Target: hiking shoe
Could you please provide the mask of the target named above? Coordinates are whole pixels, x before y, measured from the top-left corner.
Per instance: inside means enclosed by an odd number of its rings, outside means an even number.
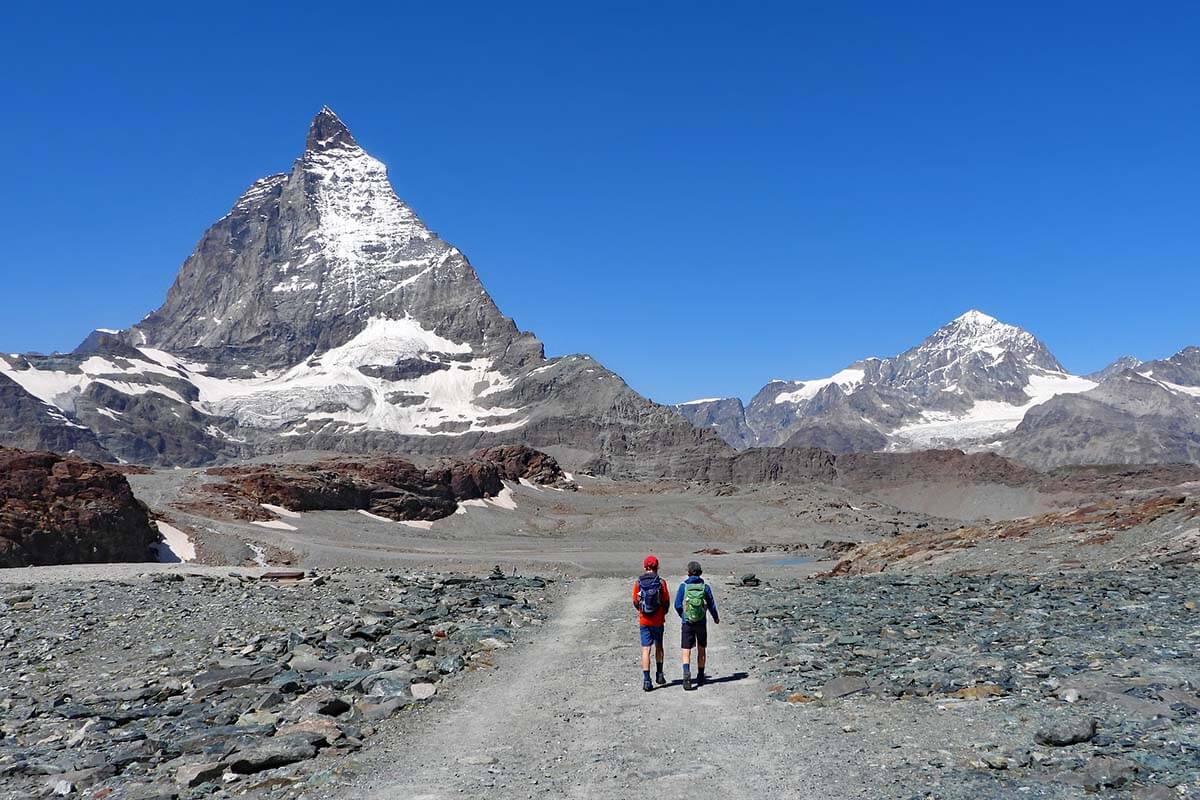
[[[691,691],[695,688],[693,685],[690,675],[685,674],[683,678],[683,687],[685,691]]]
[[[649,678],[644,678],[643,689],[645,692],[649,692],[653,690],[653,684]]]
[[[667,682],[663,672],[659,671],[656,675],[655,681],[658,686],[664,686]]]

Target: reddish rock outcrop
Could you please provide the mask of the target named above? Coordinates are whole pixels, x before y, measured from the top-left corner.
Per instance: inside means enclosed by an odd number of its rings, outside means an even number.
[[[160,539],[147,508],[135,498],[125,477],[113,469],[91,461],[49,453],[0,448],[0,567],[13,567],[79,563],[134,562],[155,560],[151,548]]]
[[[329,460],[306,464],[273,464],[209,469],[208,474],[226,478],[229,483],[210,489],[210,493],[280,506],[296,511],[329,510],[363,510],[395,520],[436,520],[454,513],[459,501],[495,496],[504,489],[504,481],[526,480],[542,485],[568,485],[564,473],[551,456],[524,446],[516,445],[483,449],[465,458],[443,458],[424,468],[397,457]]]

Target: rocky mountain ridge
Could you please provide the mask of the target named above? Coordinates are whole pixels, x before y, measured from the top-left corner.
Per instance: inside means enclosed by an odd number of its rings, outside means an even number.
[[[1197,421],[1200,417],[1200,348],[1189,348],[1168,359],[1144,363],[1128,355],[1089,377],[1071,375],[1034,335],[977,311],[969,311],[935,332],[917,346],[893,358],[862,360],[827,378],[807,381],[771,381],[745,406],[736,398],[715,398],[678,405],[681,414],[739,448],[758,446],[813,446],[837,453],[955,448],[997,450],[1039,467],[1093,463],[1170,463],[1200,461]]]
[[[501,443],[523,443],[554,450],[567,466],[607,473],[670,472],[681,453],[693,449],[714,453],[727,450],[718,437],[687,424],[672,408],[651,403],[585,354],[546,359],[541,342],[500,313],[462,252],[438,238],[394,192],[384,165],[369,155],[335,114],[326,107],[312,120],[303,153],[288,171],[256,181],[206,233],[183,265],[162,306],[125,331],[95,331],[71,354],[0,355],[0,442],[68,450],[103,459],[165,466],[219,463],[282,451],[313,449],[356,452],[460,453]]]

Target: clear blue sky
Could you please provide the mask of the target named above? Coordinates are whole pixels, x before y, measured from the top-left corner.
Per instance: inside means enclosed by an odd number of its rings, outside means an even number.
[[[1102,2],[944,3],[611,4],[433,3],[367,10],[334,4],[185,4],[191,11],[108,3],[10,10],[0,31],[0,86],[4,100],[0,347],[8,351],[70,349],[95,326],[125,327],[155,307],[200,236],[258,176],[285,170],[302,149],[307,123],[323,103],[335,108],[365,147],[388,164],[397,190],[440,235],[464,249],[503,311],[544,340],[549,353],[589,352],[652,398],[669,403],[698,396],[751,395],[768,379],[824,376],[861,357],[896,353],[971,306],[1032,330],[1074,371],[1091,371],[1124,352],[1160,358],[1200,339],[1200,5]]]

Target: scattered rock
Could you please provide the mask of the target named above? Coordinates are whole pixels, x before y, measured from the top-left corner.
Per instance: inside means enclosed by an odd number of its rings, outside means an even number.
[[[431,683],[415,683],[410,686],[412,697],[416,700],[425,700],[434,696],[437,690],[435,685]]]
[[[212,781],[218,780],[225,771],[227,765],[222,761],[216,762],[202,762],[185,764],[177,768],[175,775],[175,780],[179,785],[191,788]]]
[[[869,686],[868,682],[860,676],[841,676],[823,685],[820,691],[821,697],[826,700],[841,698],[866,691]]]
[[[1004,693],[1000,687],[994,684],[977,684],[952,692],[950,696],[960,699],[973,700],[977,700],[1000,696]]]
[[[886,731],[891,714],[885,705],[898,701],[895,714],[936,713],[972,720],[990,740],[973,745],[948,741],[947,749],[970,746],[975,752],[946,753],[927,762],[937,772],[938,797],[1058,797],[1135,791],[1143,783],[1169,787],[1200,785],[1200,761],[1193,743],[1200,740],[1200,695],[1196,688],[1194,613],[1185,607],[1200,582],[1200,572],[1189,565],[1113,572],[1080,572],[1036,575],[972,575],[888,574],[808,580],[778,580],[751,589],[734,580],[726,606],[737,619],[732,634],[759,656],[755,669],[771,700],[801,703],[820,695],[835,723],[859,722],[866,713]],[[862,699],[838,705],[835,696]]]
[[[71,784],[71,797],[83,794],[96,799],[227,796],[225,786],[236,786],[238,795],[281,797],[294,795],[266,789],[305,785],[305,775],[328,768],[322,750],[344,755],[373,735],[375,724],[435,695],[442,683],[465,671],[491,647],[512,645],[514,630],[539,622],[546,580],[508,575],[498,579],[331,569],[324,584],[309,580],[288,584],[244,580],[238,576],[191,575],[163,581],[157,572],[120,582],[104,580],[40,584],[36,590],[16,584],[0,592],[9,613],[0,612],[0,674],[14,680],[0,680],[0,783],[16,797],[49,796],[59,780]],[[37,602],[36,626],[10,611],[15,602]],[[261,779],[226,778],[262,773]]]
[[[1035,740],[1040,744],[1057,747],[1063,747],[1089,741],[1097,734],[1097,720],[1089,718],[1072,718],[1058,721],[1039,729],[1035,736]]]

